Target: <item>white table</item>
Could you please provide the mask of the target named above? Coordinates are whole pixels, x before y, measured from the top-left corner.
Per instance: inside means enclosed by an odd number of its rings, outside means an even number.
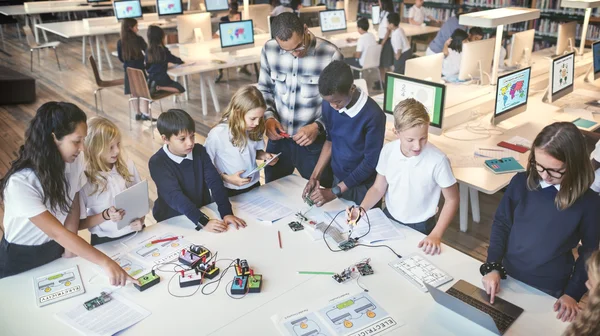
[[[191,329],[198,335],[235,335],[238,330],[245,334],[266,336],[278,334],[270,320],[271,315],[286,312],[340,293],[360,291],[355,281],[339,285],[328,276],[297,275],[297,270],[324,270],[339,271],[362,258],[370,257],[376,274],[360,278],[372,296],[396,319],[406,324],[388,335],[431,335],[457,334],[464,335],[486,335],[486,331],[464,319],[436,305],[430,296],[421,292],[385,264],[395,258],[387,249],[359,247],[344,253],[330,253],[322,241],[313,241],[303,232],[292,232],[286,224],[294,218],[289,217],[270,225],[259,223],[239,212],[239,216],[246,219],[249,227],[238,231],[234,229],[221,235],[194,231],[192,223],[182,216],[149,227],[127,244],[131,247],[153,234],[171,232],[197,244],[203,244],[222,258],[246,258],[256,274],[262,274],[265,278],[261,294],[250,294],[240,300],[233,300],[226,295],[224,288],[233,277],[233,271],[228,272],[218,290],[208,297],[199,293],[189,298],[178,299],[168,295],[167,286],[171,273],[157,272],[162,277],[159,284],[140,294],[131,284],[120,290],[120,294],[151,311],[152,315],[124,333],[134,335],[145,334],[152,335],[169,334],[176,330]],[[53,317],[55,313],[66,310],[95,296],[108,285],[107,278],[100,274],[89,284],[90,278],[98,272],[96,266],[80,258],[62,259],[18,275],[0,280],[0,294],[6,304],[0,305],[0,322],[4,333],[30,335],[50,330],[57,335],[73,335],[73,330]],[[529,335],[537,333],[547,336],[560,335],[567,325],[555,319],[552,307],[555,299],[515,280],[503,281],[500,296],[522,307],[525,311],[509,330],[508,335]],[[41,308],[36,308],[31,278],[78,264],[86,289],[86,294]],[[304,209],[300,195],[306,181],[298,176],[289,176],[232,199],[242,201],[258,194],[275,200],[293,208]],[[429,259],[458,280],[462,278],[480,287],[479,262],[445,245],[442,254]],[[390,246],[403,255],[417,251],[416,245],[423,237],[422,233],[401,227],[406,239],[390,242]],[[344,209],[342,201],[336,200],[324,206],[329,210]],[[192,290],[179,290],[176,278],[170,289],[178,294],[188,293]],[[108,252],[114,252],[122,247],[119,243],[101,247]],[[278,248],[277,230],[281,232],[283,249]],[[222,267],[229,265],[229,260],[216,264]]]

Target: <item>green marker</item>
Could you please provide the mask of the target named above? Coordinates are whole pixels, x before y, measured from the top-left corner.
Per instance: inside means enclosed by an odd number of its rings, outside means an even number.
[[[305,275],[334,275],[337,273],[331,272],[323,272],[305,271],[298,271],[298,274]]]

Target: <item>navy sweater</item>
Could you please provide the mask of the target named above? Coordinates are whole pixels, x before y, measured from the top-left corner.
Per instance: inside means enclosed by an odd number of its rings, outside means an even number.
[[[327,138],[332,144],[332,153],[331,164],[334,175],[349,188],[374,180],[376,176],[376,168],[381,150],[384,142],[386,117],[377,103],[369,97],[365,105],[355,117],[351,118],[345,113],[341,113],[330,106],[329,102],[323,101],[322,106],[322,117],[327,133]]]
[[[232,214],[232,208],[220,176],[205,149],[202,145],[196,144],[193,150],[193,160],[185,159],[179,164],[170,159],[161,147],[150,159],[149,164],[150,173],[157,186],[158,198],[154,204],[153,215],[158,222],[175,216],[184,215],[194,223],[198,223],[201,213],[199,208],[211,202],[210,189],[212,196],[218,207],[219,212],[222,217]]]
[[[590,189],[566,210],[558,210],[554,202],[558,191],[552,186],[531,191],[527,189],[527,173],[518,173],[511,181],[501,201],[494,218],[488,251],[487,262],[502,262],[508,274],[514,278],[537,288],[555,291],[562,290],[578,302],[586,291],[587,274],[585,268],[585,260],[593,251],[598,249],[600,238],[600,196]],[[579,249],[579,258],[575,261],[572,252],[581,239],[582,245]]]
[[[185,63],[180,58],[173,55],[166,47],[162,47],[163,57],[163,61],[152,63],[148,63],[148,50],[145,56],[146,66],[149,77],[149,82],[153,81],[160,82],[165,79],[170,79],[167,73],[168,67],[168,63],[179,64]]]
[[[147,44],[143,38],[138,35],[137,43],[137,47],[142,51],[141,56],[137,59],[128,60],[124,60],[123,55],[122,45],[122,41],[118,39],[117,46],[117,50],[118,58],[123,64],[124,69],[130,67],[142,70],[145,70],[145,63],[144,56],[143,52],[145,52],[147,48]]]

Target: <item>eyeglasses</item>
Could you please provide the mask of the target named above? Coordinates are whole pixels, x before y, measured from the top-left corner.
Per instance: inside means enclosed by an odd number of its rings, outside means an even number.
[[[291,50],[287,50],[283,49],[285,51],[293,55],[295,53],[299,53],[305,51],[307,48],[306,44],[310,43],[306,41],[310,39],[310,33],[306,31],[305,31],[303,35],[301,44],[299,45],[295,48]]]
[[[534,160],[533,159],[530,163],[535,165],[535,168],[538,173],[542,173],[542,172],[546,171],[550,177],[555,178],[562,178],[565,173],[566,173],[566,169],[563,169],[563,172],[552,169],[546,168],[541,165]]]

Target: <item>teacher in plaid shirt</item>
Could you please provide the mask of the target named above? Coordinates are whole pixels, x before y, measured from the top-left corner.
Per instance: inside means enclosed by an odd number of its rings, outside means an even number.
[[[275,38],[268,41],[263,47],[261,57],[261,68],[258,85],[267,105],[265,116],[266,122],[266,133],[269,139],[266,152],[273,153],[282,153],[277,164],[265,167],[265,179],[267,183],[293,173],[295,168],[308,180],[318,160],[325,138],[325,129],[321,117],[321,98],[318,88],[319,77],[324,68],[333,60],[343,60],[343,56],[335,45],[313,35],[294,13],[282,13],[274,18],[271,29]],[[321,177],[321,186],[330,187],[334,177],[329,166]]]

